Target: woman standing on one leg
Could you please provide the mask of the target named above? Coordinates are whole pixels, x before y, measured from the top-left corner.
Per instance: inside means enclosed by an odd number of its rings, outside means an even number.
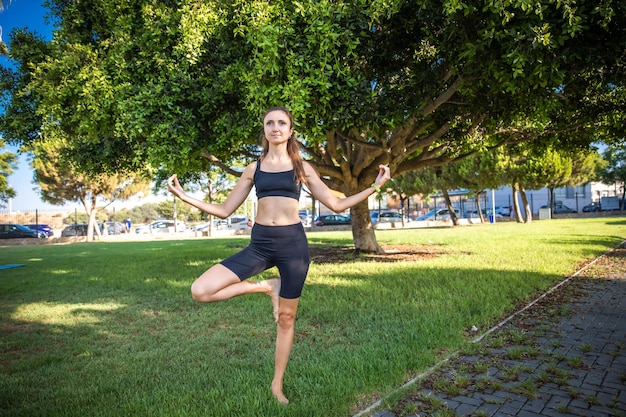
[[[272,394],[280,403],[287,404],[288,400],[283,392],[283,379],[293,341],[296,314],[299,300],[309,267],[309,251],[305,233],[298,214],[301,185],[306,184],[313,196],[332,211],[341,212],[364,200],[390,179],[389,168],[381,165],[374,185],[359,193],[345,198],[338,198],[322,181],[313,167],[301,159],[293,128],[293,119],[288,110],[282,107],[276,107],[267,111],[264,117],[263,151],[259,160],[248,165],[237,183],[223,204],[211,204],[188,196],[181,187],[176,176],[172,175],[168,180],[168,190],[185,202],[220,218],[227,218],[243,203],[254,185],[258,200],[258,207],[249,245],[240,252],[228,258],[206,271],[192,284],[191,290],[193,299],[202,302],[211,302],[224,300],[240,295],[252,293],[265,293],[271,296],[277,327],[274,376],[271,385]],[[253,282],[246,279],[274,266],[278,267],[280,278]]]

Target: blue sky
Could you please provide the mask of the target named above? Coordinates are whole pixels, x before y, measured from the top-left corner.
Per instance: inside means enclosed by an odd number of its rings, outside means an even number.
[[[47,39],[52,39],[52,27],[44,23],[44,17],[47,11],[38,0],[4,0],[4,9],[0,14],[0,25],[2,29],[2,39],[5,43],[9,42],[10,34],[14,28],[21,28],[26,27]],[[33,173],[28,163],[26,155],[19,155],[19,166],[8,179],[10,185],[16,190],[17,195],[11,202],[11,209],[17,211],[26,211],[54,209],[60,207],[50,205],[41,201],[37,192],[32,189],[36,186],[32,183]],[[0,63],[4,66],[11,64],[5,57],[0,57]],[[16,152],[16,147],[8,146],[4,149]]]
[[[0,14],[0,25],[2,29],[2,39],[5,43],[9,42],[10,34],[14,28],[22,28],[27,27],[29,31],[34,31],[46,39],[51,39],[53,27],[45,23],[45,16],[49,10],[41,6],[42,0],[4,0],[4,9]],[[19,155],[19,166],[8,179],[10,186],[14,188],[18,194],[11,200],[9,209],[16,211],[50,210],[59,209],[82,209],[82,205],[75,202],[62,207],[50,205],[40,200],[38,191],[33,190],[37,187],[33,182],[33,172],[28,163],[27,155]],[[124,203],[116,203],[117,206],[129,206],[162,200],[163,196],[144,199],[134,198]],[[4,66],[10,65],[10,61],[0,55],[0,64]],[[8,146],[4,149],[17,153],[16,147]]]

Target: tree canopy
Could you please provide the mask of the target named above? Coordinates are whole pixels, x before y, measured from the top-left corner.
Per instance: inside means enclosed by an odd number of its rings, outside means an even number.
[[[16,190],[12,188],[8,182],[8,178],[16,168],[17,164],[17,156],[12,152],[3,152],[5,144],[0,137],[0,207],[4,207],[8,200],[16,196]]]
[[[72,157],[85,170],[138,170],[150,166],[182,174],[202,171],[216,159],[225,165],[240,157],[256,158],[261,115],[267,107],[282,103],[294,112],[303,153],[332,188],[351,195],[373,182],[379,162],[390,165],[392,176],[429,167],[441,166],[460,157],[506,143],[543,140],[585,147],[601,130],[606,139],[624,138],[624,52],[626,48],[626,5],[620,0],[529,0],[476,2],[459,0],[243,1],[172,0],[168,2],[103,0],[74,1],[50,0],[48,4],[58,29],[49,45],[23,35],[12,37],[9,53],[21,63],[10,87],[12,115],[20,120],[0,119],[0,128],[11,141],[45,140],[47,129],[66,129]],[[378,250],[365,202],[353,208],[353,233],[357,250]]]

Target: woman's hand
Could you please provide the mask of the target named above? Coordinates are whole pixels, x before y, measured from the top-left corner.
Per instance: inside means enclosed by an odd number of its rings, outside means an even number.
[[[170,176],[167,181],[167,185],[168,191],[180,198],[182,199],[182,196],[186,194],[185,193],[177,178],[177,174],[173,174],[175,175]]]
[[[391,179],[389,167],[381,164],[380,166],[379,164],[379,172],[377,177],[375,181],[375,184],[380,187],[382,187],[387,181]]]

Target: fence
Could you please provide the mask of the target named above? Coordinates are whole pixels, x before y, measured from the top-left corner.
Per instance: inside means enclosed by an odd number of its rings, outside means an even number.
[[[0,223],[33,224],[46,224],[53,228],[53,230],[60,232],[67,224],[71,224],[75,222],[76,214],[76,210],[45,210],[23,211],[0,211]]]

